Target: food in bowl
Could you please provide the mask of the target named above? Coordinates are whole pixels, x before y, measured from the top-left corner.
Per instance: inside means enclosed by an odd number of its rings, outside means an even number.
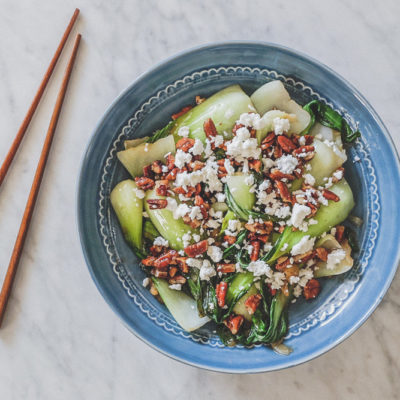
[[[322,290],[318,280],[350,271],[353,265],[352,249],[355,245],[350,230],[342,224],[348,217],[354,205],[352,190],[346,181],[343,165],[347,158],[344,144],[352,143],[360,134],[353,131],[342,116],[325,104],[315,100],[302,107],[291,98],[280,80],[266,83],[249,96],[237,85],[229,86],[206,99],[196,96],[196,105],[183,107],[165,127],[147,137],[124,141],[125,149],[118,152],[118,158],[132,177],[117,184],[111,194],[111,202],[127,241],[131,244],[147,275],[143,282],[158,299],[164,303],[180,326],[187,331],[194,331],[211,320],[216,323],[219,336],[226,345],[266,343],[282,353],[290,351],[281,344],[288,331],[287,308],[301,296],[311,302]]]

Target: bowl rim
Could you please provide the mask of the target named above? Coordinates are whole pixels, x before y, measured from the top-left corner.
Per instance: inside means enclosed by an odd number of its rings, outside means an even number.
[[[80,195],[84,177],[84,171],[83,167],[85,163],[96,132],[101,128],[111,111],[130,90],[137,83],[172,61],[196,52],[216,47],[248,45],[262,46],[283,51],[303,59],[325,69],[337,79],[346,85],[357,96],[359,101],[372,117],[385,135],[394,156],[394,160],[398,171],[400,171],[400,161],[399,154],[392,138],[383,121],[369,102],[353,85],[327,65],[304,53],[286,46],[266,41],[252,40],[231,40],[210,42],[185,49],[159,61],[145,71],[140,74],[124,89],[120,93],[105,110],[101,118],[94,128],[86,145],[80,161],[79,174],[76,186],[75,198],[76,204],[75,210],[76,216],[75,221],[85,262],[91,277],[100,293],[104,299],[126,328],[142,341],[160,353],[172,359],[188,365],[215,372],[249,374],[276,371],[296,366],[312,360],[324,354],[333,349],[349,337],[365,323],[380,303],[391,285],[398,268],[400,260],[400,246],[398,249],[389,274],[378,295],[368,309],[353,325],[350,329],[340,335],[333,341],[309,353],[301,359],[286,362],[275,368],[258,368],[250,369],[214,367],[179,357],[160,348],[138,332],[133,329],[121,314],[116,305],[111,300],[96,276],[84,244],[84,231],[82,222],[79,216]]]

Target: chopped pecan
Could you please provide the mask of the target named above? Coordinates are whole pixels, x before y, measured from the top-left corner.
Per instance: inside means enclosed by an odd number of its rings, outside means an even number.
[[[146,201],[149,206],[149,209],[163,209],[167,207],[168,203],[169,202],[165,199],[147,199]]]
[[[205,163],[201,161],[197,160],[189,163],[188,165],[192,170],[193,171],[201,170],[205,165]]]
[[[188,246],[184,249],[186,253],[189,257],[195,257],[206,252],[208,248],[208,241],[206,240],[204,240],[199,242]]]
[[[170,267],[168,271],[169,276],[172,278],[175,276],[178,271],[178,268],[176,267]]]
[[[198,105],[204,102],[206,99],[201,97],[202,96],[196,95],[195,100],[196,104]]]
[[[305,146],[301,146],[293,151],[293,155],[297,156],[301,156],[303,159],[302,155],[310,152],[314,152],[315,150],[314,146],[310,145],[303,145]]]
[[[199,220],[195,219],[192,220],[189,216],[190,215],[184,215],[186,216],[182,217],[183,222],[188,225],[192,228],[194,229],[198,228],[201,224],[201,222]]]
[[[284,271],[283,271],[286,277],[286,279],[289,283],[291,277],[294,276],[298,276],[299,274],[299,267],[296,265],[294,265],[289,268],[285,268]]]
[[[256,171],[256,172],[260,172],[262,167],[262,163],[260,159],[259,161],[258,159],[256,160],[249,160],[248,164],[250,169],[252,169]]]
[[[313,299],[317,297],[320,291],[320,284],[317,279],[312,279],[308,281],[304,288],[303,293],[304,296],[306,300]]]
[[[165,180],[167,183],[159,183],[162,181],[158,181],[158,184],[156,186],[156,194],[160,196],[167,196],[168,194],[168,182],[169,181]]]
[[[344,237],[345,227],[343,225],[340,225],[336,226],[336,231],[335,236],[336,240],[340,243],[342,242]]]
[[[212,119],[210,118],[209,118],[204,122],[203,127],[204,131],[207,137],[208,138],[213,136],[217,136],[218,132],[217,131],[214,123]]]
[[[236,238],[235,236],[225,235],[224,236],[224,241],[225,241],[230,245],[234,244],[236,242]]]
[[[312,218],[317,213],[318,209],[319,208],[315,205],[309,202],[306,203],[306,204],[311,210],[311,211],[307,216],[307,218]]]
[[[217,272],[220,272],[224,274],[227,273],[232,273],[236,271],[236,267],[234,263],[218,263],[217,266]]]
[[[154,267],[158,269],[162,269],[167,267],[167,266],[171,264],[175,264],[176,262],[174,259],[177,257],[178,253],[174,250],[170,250],[165,254],[156,259],[154,263]]]
[[[159,293],[155,286],[153,282],[151,282],[150,290],[149,290],[152,295],[154,296],[158,296]]]
[[[176,176],[179,171],[179,169],[177,168],[173,168],[165,177],[166,180],[173,181],[176,179]]]
[[[274,132],[271,132],[267,134],[266,138],[262,141],[261,145],[261,149],[264,150],[268,150],[268,148],[272,146],[274,143],[276,136]]]
[[[287,256],[283,256],[279,258],[278,258],[277,262],[275,266],[275,269],[278,271],[284,271],[286,268],[290,263],[290,258]]]
[[[274,149],[273,156],[274,154],[275,159],[280,158],[283,154],[282,148],[277,144]]]
[[[305,253],[294,256],[294,263],[304,263],[315,257],[315,252],[312,250],[309,251]]]
[[[260,247],[260,242],[258,241],[253,241],[250,243],[252,247],[253,247],[251,252],[250,259],[252,261],[257,261],[259,257]]]
[[[181,150],[185,152],[188,152],[190,148],[191,148],[194,146],[195,142],[195,140],[191,138],[184,137],[179,140],[178,141],[176,144],[176,148]]]
[[[339,196],[338,196],[333,192],[329,190],[325,189],[323,189],[322,193],[323,197],[327,199],[327,200],[331,200],[335,202],[338,202],[340,200]]]
[[[143,172],[143,176],[149,178],[153,178],[154,174],[151,167],[151,164],[147,165],[142,168]]]
[[[277,141],[281,147],[284,152],[289,153],[296,149],[296,147],[292,140],[287,137],[288,136],[283,135],[279,135],[277,138]]]
[[[189,271],[189,266],[187,264],[187,257],[186,257],[180,256],[182,257],[176,257],[176,261],[179,268],[182,272],[183,273],[188,273]]]
[[[298,166],[293,172],[294,176],[298,179],[300,179],[302,177],[303,173],[303,166]]]
[[[262,297],[260,294],[256,294],[249,296],[245,302],[245,306],[247,311],[252,316],[258,307],[261,301]]]
[[[271,284],[268,284],[268,286],[271,296],[275,296],[275,295],[277,291],[277,290],[272,288]]]
[[[316,248],[316,254],[319,259],[326,262],[327,260],[328,253],[326,249],[322,247],[318,247],[320,248]]]
[[[168,272],[166,268],[162,269],[154,268],[151,270],[151,274],[158,278],[167,278],[168,276]]]
[[[155,184],[155,181],[147,177],[136,177],[135,180],[136,184],[140,189],[145,190],[149,190],[153,188]]]
[[[294,180],[295,178],[295,176],[290,174],[286,174],[277,169],[274,169],[270,172],[269,177],[273,180],[280,180],[285,178],[286,179],[290,181]]]
[[[256,233],[262,235],[269,235],[273,229],[273,225],[272,221],[266,221],[262,223],[257,222],[251,223],[252,224],[248,223],[245,224],[245,228],[251,232]]]
[[[153,267],[154,265],[155,260],[156,262],[156,257],[152,256],[150,256],[146,258],[141,261],[142,264],[147,267]]]
[[[303,136],[305,139],[305,143],[306,145],[310,145],[312,144],[314,140],[314,136],[310,135],[305,135]]]
[[[184,276],[180,275],[176,275],[168,280],[169,284],[185,284],[186,282],[186,278]]]
[[[289,288],[289,286],[287,282],[285,282],[283,286],[282,285],[281,290],[285,297],[289,297],[290,293]]]
[[[172,170],[175,166],[175,158],[173,154],[169,153],[166,158],[166,164],[169,170]]]
[[[284,182],[280,181],[276,181],[276,186],[279,192],[279,194],[283,202],[292,203],[292,197],[290,192],[287,186]]]
[[[220,283],[216,285],[216,296],[219,308],[220,307],[224,307],[225,303],[225,299],[228,287],[228,283],[223,281],[220,282]]]
[[[163,252],[164,248],[164,246],[158,245],[154,245],[149,248],[150,255],[151,254],[153,256],[158,256]]]
[[[183,107],[178,113],[174,114],[171,116],[172,120],[176,120],[177,119],[181,116],[185,114],[192,109],[192,106],[185,106],[187,107]]]
[[[232,315],[225,320],[224,323],[231,332],[233,335],[237,334],[240,328],[244,321],[244,317],[240,315],[235,316],[233,313]]]
[[[151,170],[156,174],[161,174],[162,172],[162,165],[163,165],[160,160],[155,160],[151,165]]]

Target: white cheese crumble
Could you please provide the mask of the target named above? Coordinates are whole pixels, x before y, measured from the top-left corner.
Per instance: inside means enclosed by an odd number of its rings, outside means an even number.
[[[208,256],[210,257],[213,262],[220,262],[223,257],[223,252],[219,247],[215,246],[209,246],[207,252]]]
[[[195,242],[199,242],[201,238],[201,236],[197,234],[193,234],[193,239]]]
[[[293,206],[291,218],[289,221],[289,225],[290,225],[302,230],[305,228],[304,225],[304,220],[306,216],[310,214],[311,210],[308,206],[302,205],[297,203]]]
[[[169,285],[169,287],[170,289],[180,291],[182,289],[182,285],[180,284],[173,284]]]
[[[342,249],[336,249],[338,250],[333,250],[332,252],[328,254],[327,261],[327,269],[334,269],[336,265],[340,263],[346,256],[346,252]]]
[[[226,170],[228,175],[231,175],[235,173],[235,169],[234,168],[231,164],[230,160],[226,158],[224,162],[224,166]]]
[[[176,152],[175,157],[175,163],[176,167],[181,168],[187,163],[189,163],[192,159],[192,155],[183,151],[180,149],[179,148]]]
[[[274,131],[276,135],[281,135],[285,132],[288,132],[290,128],[290,123],[288,119],[286,119],[277,117],[273,119],[273,121]]]
[[[297,158],[292,156],[293,155],[283,155],[283,156],[277,159],[276,162],[277,167],[282,173],[287,174],[292,174],[293,172],[296,168],[298,164],[298,162]]]
[[[147,287],[150,283],[151,282],[150,278],[146,277],[147,278],[143,279],[142,285],[144,286],[142,287]]]
[[[200,270],[200,274],[199,275],[201,280],[208,280],[212,277],[216,275],[216,272],[214,268],[208,260],[203,260]]]
[[[191,153],[195,156],[197,155],[201,155],[204,151],[204,146],[201,140],[197,139],[195,139],[195,143],[194,143],[193,147],[190,148],[189,151]]]
[[[216,193],[216,196],[215,194],[217,202],[224,202],[226,198],[225,194],[223,193]]]
[[[314,244],[315,242],[315,238],[310,238],[310,236],[306,235],[295,245],[292,248],[291,253],[293,256],[303,254],[313,249]]]
[[[256,138],[251,138],[250,133],[247,128],[243,127],[236,130],[236,136],[230,141],[226,142],[227,149],[225,154],[235,157],[236,161],[243,162],[245,158],[253,158],[258,159],[261,153],[261,149],[258,145],[258,142]]]
[[[179,136],[184,137],[188,137],[190,132],[189,127],[185,126],[183,126],[179,128],[178,132],[177,132]]]
[[[303,136],[301,136],[298,141],[301,146],[304,146],[306,143],[305,137]]]
[[[311,174],[307,173],[308,174],[304,174],[304,181],[307,185],[314,186],[315,182],[315,179]]]
[[[247,270],[253,273],[255,275],[253,276],[258,276],[267,275],[271,270],[268,264],[261,260],[256,260],[258,261],[254,261],[250,262],[247,268]]]
[[[134,189],[133,189],[137,198],[142,199],[145,197],[145,192],[143,190],[136,188]]]
[[[185,233],[182,237],[183,244],[184,248],[185,248],[190,245],[190,242],[192,238],[190,233]]]
[[[153,243],[154,246],[160,246],[169,247],[169,243],[168,240],[165,239],[161,236],[157,236],[159,237],[156,237]]]
[[[333,173],[333,177],[339,181],[343,178],[343,170],[338,170]]]

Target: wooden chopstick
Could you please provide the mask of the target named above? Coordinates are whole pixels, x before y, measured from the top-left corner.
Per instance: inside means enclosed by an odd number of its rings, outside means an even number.
[[[74,25],[79,13],[78,7],[74,12],[72,17],[65,31],[54,55],[47,69],[42,81],[36,94],[21,125],[13,142],[0,169],[0,187],[4,179],[12,162],[22,140],[34,114],[46,87],[48,83],[63,49],[65,44]]]
[[[36,171],[20,227],[14,247],[6,275],[0,295],[0,327],[1,327],[6,308],[24,244],[35,205],[46,164],[54,135],[69,81],[77,53],[81,37],[79,33],[75,40],[73,51],[66,69],[54,108],[45,140]]]

